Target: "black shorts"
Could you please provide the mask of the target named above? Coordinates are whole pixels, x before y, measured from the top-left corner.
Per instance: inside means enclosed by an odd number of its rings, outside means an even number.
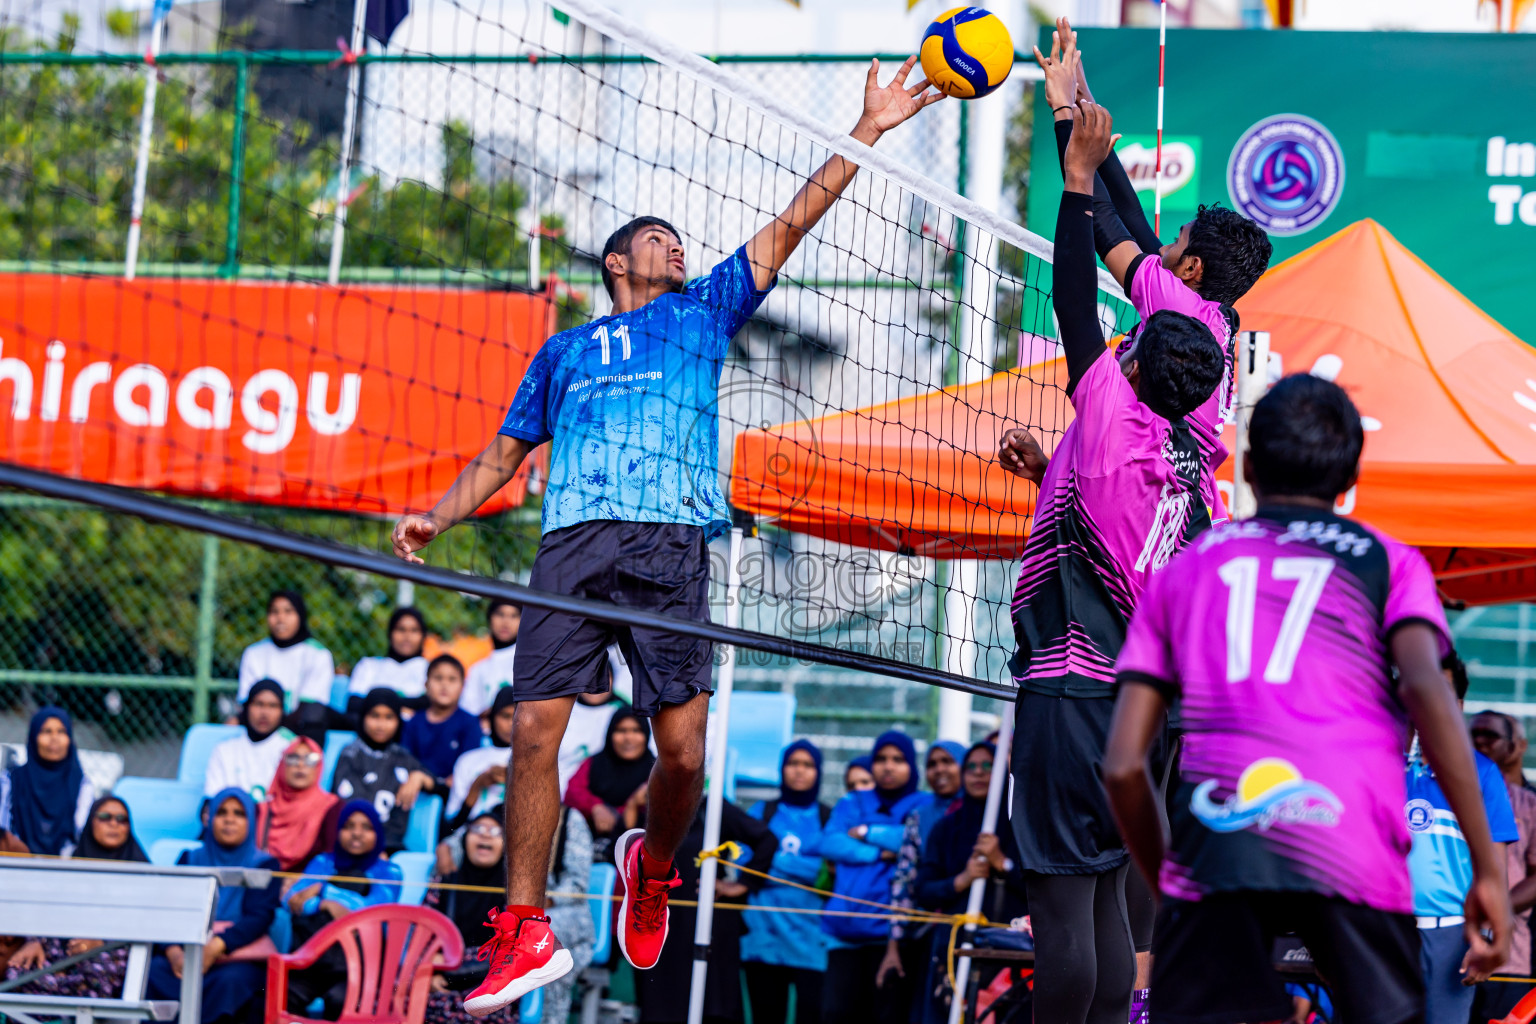
[[[1012,819],[1023,869],[1042,874],[1089,875],[1114,870],[1128,861],[1128,855],[1112,815],[1101,779],[1106,740],[1115,702],[1115,697],[1064,697],[1025,691],[1018,694],[1011,766],[1013,781]]]
[[[1424,1019],[1424,987],[1419,960],[1419,936],[1414,918],[1306,892],[1216,893],[1195,903],[1165,897],[1157,918],[1153,949],[1150,1014],[1153,1024],[1232,1024],[1290,1018],[1291,1000],[1284,987],[1285,978],[1274,969],[1275,939],[1293,931],[1311,954],[1317,973],[1329,986],[1340,1020],[1355,1024],[1403,1024]]]
[[[710,560],[701,526],[593,520],[548,533],[542,539],[531,571],[530,586],[537,590],[594,599],[696,621],[709,621]],[[650,628],[611,625],[579,616],[527,607],[524,612],[514,659],[514,695],[521,702],[609,690],[607,647],[618,643],[634,679],[633,707],[642,716],[653,716],[663,705],[683,704],[701,692],[711,692],[712,643]]]

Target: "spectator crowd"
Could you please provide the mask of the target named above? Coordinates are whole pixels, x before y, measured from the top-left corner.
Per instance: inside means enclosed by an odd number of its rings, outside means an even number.
[[[220,888],[214,937],[205,951],[202,1015],[206,1022],[258,1020],[265,1001],[266,955],[299,946],[329,924],[361,909],[400,901],[405,880],[394,858],[403,848],[410,811],[426,793],[442,797],[441,839],[426,903],[452,921],[467,949],[462,964],[433,976],[427,1021],[469,1024],[461,999],[485,972],[475,953],[490,937],[507,875],[502,811],[513,735],[512,658],[520,615],[516,605],[495,601],[487,614],[492,651],[467,669],[451,652],[426,658],[427,625],[416,609],[400,608],[390,617],[386,655],[360,660],[349,681],[345,711],[330,706],[335,663],[309,632],[303,597],[284,590],[268,601],[268,637],[248,647],[240,667],[238,734],[214,747],[207,763],[200,843],[180,854],[178,864],[286,872],[265,888]],[[783,749],[777,796],[724,809],[720,836],[742,850],[737,862],[785,882],[725,868],[716,884],[716,899],[756,909],[716,911],[705,1020],[784,1024],[940,1024],[949,1013],[948,925],[863,914],[874,905],[949,915],[963,913],[972,882],[983,880],[988,943],[1030,949],[1024,880],[1006,806],[997,829],[983,832],[983,811],[997,753],[994,743],[930,742],[921,754],[911,736],[891,729],[845,767],[842,798],[829,802],[822,750],[803,738]],[[614,655],[610,692],[579,697],[557,756],[563,807],[548,884],[551,893],[587,893],[595,864],[613,864],[615,838],[645,821],[648,781],[655,758],[649,722],[621,700],[623,661]],[[97,792],[83,770],[68,711],[44,706],[30,719],[25,762],[0,775],[0,851],[147,863],[125,800]],[[1471,872],[1456,832],[1415,826],[1414,807],[1427,807],[1443,827],[1449,812],[1431,773],[1410,749],[1406,816],[1432,1020],[1490,1019],[1505,1014],[1530,986],[1501,980],[1461,986],[1459,909]],[[1505,843],[1517,931],[1504,975],[1523,977],[1531,972],[1530,909],[1536,902],[1536,792],[1521,771],[1527,742],[1519,719],[1485,711],[1470,721],[1494,838]],[[103,944],[87,936],[66,940],[0,937],[0,970],[29,993],[114,997],[123,987],[128,952],[121,948],[38,973]],[[548,910],[576,968],[543,991],[545,1022],[565,1022],[586,968],[596,965],[593,914],[584,899],[554,898]],[[670,942],[656,968],[633,979],[640,1024],[686,1021],[693,946]],[[335,1019],[348,981],[345,956],[334,946],[313,965],[290,974],[288,1008]],[[176,999],[185,960],[180,946],[156,949],[146,987],[151,998]],[[697,895],[704,815],[702,807],[677,858],[685,897]],[[325,732],[353,730],[324,786]],[[1328,1008],[1323,992],[1295,987],[1297,1021]],[[675,907],[672,933],[692,935],[694,910]],[[495,1024],[512,1024],[516,1004],[494,1014]],[[1458,692],[1465,694],[1465,673],[1448,661]]]
[[[395,860],[404,847],[411,810],[425,794],[442,797],[439,845],[426,903],[447,917],[465,940],[462,964],[434,975],[426,1020],[468,1024],[461,998],[486,970],[474,953],[488,940],[506,876],[503,812],[514,718],[512,665],[520,617],[518,606],[497,600],[487,610],[490,653],[467,667],[451,652],[427,658],[428,626],[416,608],[399,608],[389,618],[386,654],[360,659],[348,679],[344,709],[333,705],[334,659],[310,631],[303,596],[282,590],[268,599],[266,637],[247,648],[240,663],[236,735],[214,746],[206,764],[200,843],[179,853],[179,864],[281,871],[266,889],[220,888],[215,937],[205,950],[203,1021],[257,1021],[264,1010],[267,954],[298,947],[329,924],[361,909],[400,901],[405,880]],[[848,766],[841,801],[829,802],[821,749],[804,739],[784,748],[778,795],[741,806],[726,802],[720,836],[743,851],[736,862],[808,889],[725,868],[716,884],[716,899],[763,910],[717,910],[705,1011],[709,1021],[753,1021],[851,1021],[878,1004],[882,1021],[922,1023],[946,1014],[945,927],[893,928],[889,920],[805,914],[872,903],[947,913],[963,903],[972,878],[996,882],[988,917],[1022,910],[1009,836],[980,835],[981,813],[995,752],[989,744],[932,743],[922,758],[908,735],[891,730]],[[613,651],[609,692],[579,697],[557,755],[563,808],[548,885],[551,893],[586,893],[595,864],[613,864],[616,837],[645,822],[649,774],[656,758],[649,723],[622,700],[627,667]],[[43,706],[30,720],[25,762],[0,775],[0,850],[78,858],[148,862],[125,800],[97,793],[82,768],[69,712]],[[122,992],[128,954],[122,948],[38,975],[50,965],[102,944],[85,936],[68,941],[0,938],[0,966],[25,992],[111,998]],[[543,991],[543,1020],[563,1023],[594,952],[593,914],[584,899],[554,898],[548,910],[576,968]],[[655,970],[633,976],[641,1024],[686,1021],[692,945],[673,941]],[[290,976],[286,1003],[292,1011],[334,1019],[342,1009],[348,968],[339,946]],[[158,948],[147,977],[150,998],[176,999],[184,963],[182,949]],[[688,896],[697,894],[704,827],[702,807],[677,858]],[[326,772],[326,733],[355,732]],[[675,907],[672,933],[692,934],[694,910]],[[515,1004],[494,1015],[497,1024],[510,1024],[520,1012]]]

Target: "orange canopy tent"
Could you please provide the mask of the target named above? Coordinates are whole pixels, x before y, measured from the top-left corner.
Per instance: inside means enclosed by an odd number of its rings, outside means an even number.
[[[1286,372],[1310,370],[1336,377],[1370,419],[1360,485],[1344,504],[1349,513],[1425,550],[1448,598],[1475,604],[1536,598],[1536,353],[1486,316],[1372,221],[1362,220],[1272,269],[1239,305],[1245,327],[1268,331]],[[1059,358],[982,381],[836,415],[746,431],[736,439],[731,496],[737,507],[790,529],[860,546],[951,558],[1018,555],[1029,525],[1034,488],[1002,472],[994,456],[1002,430],[1027,423],[1050,451],[1072,417]]]

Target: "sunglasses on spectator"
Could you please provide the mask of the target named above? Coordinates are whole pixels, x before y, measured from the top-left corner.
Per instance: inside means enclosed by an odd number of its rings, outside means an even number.
[[[469,831],[471,834],[488,838],[500,838],[504,835],[504,831],[502,827],[492,822],[481,822],[470,827]]]
[[[993,761],[968,761],[964,766],[965,772],[985,772],[990,773],[993,768]]]
[[[95,820],[102,823],[122,825],[129,825],[129,816],[125,813],[117,813],[106,811],[100,811],[95,816]]]
[[[312,767],[319,765],[321,761],[321,754],[313,751],[307,752],[294,752],[285,754],[283,760],[285,764]]]

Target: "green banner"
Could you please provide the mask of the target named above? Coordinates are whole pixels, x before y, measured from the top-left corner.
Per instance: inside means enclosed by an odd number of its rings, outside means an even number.
[[[1516,35],[1171,30],[1167,39],[1162,238],[1170,241],[1200,203],[1222,202],[1265,224],[1275,244],[1275,264],[1364,217],[1378,221],[1446,280],[1517,335],[1536,344],[1536,71],[1536,37]],[[1158,52],[1156,31],[1141,29],[1083,29],[1078,33],[1091,87],[1125,136],[1117,147],[1150,211],[1153,192],[1145,178],[1155,140]],[[1030,229],[1052,237],[1061,182],[1053,135],[1036,131],[1028,213]],[[1042,88],[1035,88],[1036,125],[1051,123]]]

